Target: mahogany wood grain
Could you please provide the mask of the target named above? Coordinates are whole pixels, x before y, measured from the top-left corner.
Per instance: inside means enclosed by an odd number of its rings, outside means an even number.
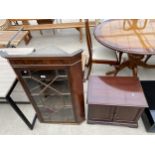
[[[120,125],[132,127],[138,127],[138,120],[142,114],[142,111],[143,113],[145,107],[148,107],[142,88],[139,81],[136,77],[108,77],[94,76],[90,76],[88,86],[88,123],[99,124],[107,124]]]
[[[110,105],[124,106],[143,107],[147,106],[147,102],[143,93],[143,90],[139,81],[138,78],[130,77],[110,77],[94,76],[90,76],[89,80],[88,93],[88,102],[89,104]]]
[[[79,50],[73,54],[69,54],[65,53],[62,55],[58,56],[56,52],[56,54],[55,58],[51,53],[51,56],[47,55],[43,56],[38,54],[38,56],[33,56],[29,57],[25,55],[21,56],[17,56],[11,55],[5,57],[9,60],[9,61],[18,77],[18,78],[22,85],[33,106],[37,113],[38,117],[41,122],[52,123],[81,123],[84,119],[84,107],[83,84],[82,79],[83,79],[81,63],[81,54],[82,50]],[[75,120],[73,121],[52,121],[43,119],[43,117],[37,106],[37,104],[33,97],[29,88],[26,83],[22,77],[22,72],[25,71],[29,72],[30,71],[37,71],[39,70],[44,71],[59,70],[57,69],[66,70],[67,70],[67,78],[69,82],[72,103],[71,101],[73,108]],[[46,53],[43,49],[42,53]],[[49,101],[52,102],[52,101],[53,100]]]

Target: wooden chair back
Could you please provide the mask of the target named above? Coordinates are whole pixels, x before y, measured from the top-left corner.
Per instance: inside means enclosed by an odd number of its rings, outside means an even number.
[[[116,57],[116,60],[107,60],[106,58],[104,59],[105,58],[101,59],[93,59],[93,51],[94,53],[93,48],[93,44],[91,36],[89,21],[87,18],[85,21],[85,29],[86,39],[88,50],[89,55],[88,64],[87,62],[86,66],[88,69],[88,73],[86,77],[87,80],[89,76],[92,68],[92,64],[94,63],[101,64],[118,65],[120,63],[122,54],[120,52],[119,58],[118,58],[116,53],[115,53]],[[115,52],[117,51],[113,51]]]
[[[92,59],[93,53],[93,47],[91,35],[89,25],[89,21],[87,18],[85,21],[85,27],[86,39],[88,50],[89,56],[88,65],[90,65],[90,62],[91,64],[93,57]]]

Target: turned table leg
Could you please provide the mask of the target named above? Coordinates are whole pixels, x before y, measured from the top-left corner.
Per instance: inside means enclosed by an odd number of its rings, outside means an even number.
[[[106,75],[114,74],[115,77],[118,73],[120,71],[126,67],[130,68],[132,71],[133,76],[137,76],[138,70],[137,66],[138,68],[138,66],[147,67],[149,68],[147,64],[145,64],[142,60],[144,57],[144,55],[128,54],[128,60],[127,60],[123,62],[119,65],[117,67],[116,66],[114,71],[107,72]],[[151,66],[154,67],[155,67],[155,65]]]

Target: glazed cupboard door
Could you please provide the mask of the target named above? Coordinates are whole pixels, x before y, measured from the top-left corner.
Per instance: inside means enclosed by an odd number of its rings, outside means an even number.
[[[35,70],[26,69],[25,71],[24,69],[20,71],[21,77],[22,75],[23,82],[31,99],[33,105],[39,115],[39,118],[41,122],[62,123],[70,122],[69,123],[75,122],[75,118],[73,110],[71,95],[71,93],[69,83],[68,71],[69,70],[65,69]]]
[[[112,121],[114,111],[114,107],[110,106],[93,105],[90,105],[89,107],[88,114],[88,118],[92,119],[90,120],[103,121]]]
[[[139,117],[139,114],[140,116],[142,110],[141,108],[131,107],[116,107],[115,113],[114,116],[113,121],[120,122],[136,122]]]

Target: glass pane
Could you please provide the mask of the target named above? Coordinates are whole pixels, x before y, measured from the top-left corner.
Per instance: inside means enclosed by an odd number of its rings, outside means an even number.
[[[69,87],[68,80],[67,71],[65,70],[43,70],[35,71],[25,70],[21,72],[21,73],[34,100],[36,105],[40,112],[45,123],[46,122],[75,122],[75,121],[72,104],[71,95]]]

